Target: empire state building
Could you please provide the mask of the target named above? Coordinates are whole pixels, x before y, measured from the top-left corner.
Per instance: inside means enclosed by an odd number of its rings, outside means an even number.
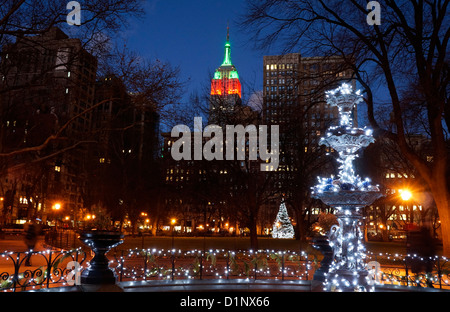
[[[236,110],[236,108],[242,104],[241,97],[241,85],[236,67],[232,64],[231,57],[231,47],[229,35],[229,29],[227,26],[227,36],[225,46],[225,50],[223,62],[219,68],[217,68],[211,81],[210,106],[210,118],[209,123],[221,125],[225,124],[234,114]]]

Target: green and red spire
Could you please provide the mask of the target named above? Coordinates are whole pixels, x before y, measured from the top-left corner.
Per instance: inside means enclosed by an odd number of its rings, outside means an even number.
[[[222,95],[224,96],[234,94],[238,94],[241,98],[241,84],[239,80],[239,76],[235,66],[231,63],[231,46],[229,36],[229,28],[227,25],[227,39],[225,45],[225,52],[224,59],[222,64],[215,72],[214,77],[211,82],[211,95]]]

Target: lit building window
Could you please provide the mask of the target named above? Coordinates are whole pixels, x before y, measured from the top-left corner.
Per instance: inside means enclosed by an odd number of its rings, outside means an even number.
[[[57,165],[56,165],[54,169],[56,172],[60,172],[61,171],[61,167]]]

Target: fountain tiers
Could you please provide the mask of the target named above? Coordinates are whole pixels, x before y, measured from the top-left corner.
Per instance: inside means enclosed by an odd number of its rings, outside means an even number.
[[[338,107],[340,115],[340,126],[331,128],[325,137],[320,140],[322,144],[331,147],[339,153],[339,160],[342,165],[339,169],[339,178],[322,179],[320,184],[313,188],[313,197],[319,199],[327,205],[335,208],[339,226],[333,226],[329,234],[329,243],[333,250],[334,256],[328,272],[324,274],[325,278],[324,286],[326,291],[364,291],[373,290],[364,262],[365,250],[362,242],[363,236],[361,230],[362,221],[361,208],[369,205],[382,196],[377,186],[370,185],[369,180],[362,180],[354,174],[352,161],[356,156],[356,152],[374,142],[371,131],[352,127],[351,112],[354,106],[363,100],[359,92],[353,93],[350,85],[344,84],[337,89],[327,92],[327,101],[329,105]]]

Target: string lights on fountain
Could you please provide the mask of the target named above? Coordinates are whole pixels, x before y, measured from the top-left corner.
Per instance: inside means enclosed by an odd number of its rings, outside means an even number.
[[[362,220],[361,209],[382,196],[377,185],[372,185],[369,178],[362,179],[354,171],[353,162],[359,150],[374,142],[371,129],[354,128],[351,116],[354,107],[363,100],[359,91],[353,93],[351,85],[343,83],[339,88],[326,92],[326,100],[329,105],[338,107],[340,118],[339,126],[331,127],[324,137],[320,139],[320,144],[333,148],[338,154],[339,169],[337,177],[324,178],[318,177],[319,184],[313,187],[312,197],[320,199],[326,204],[335,208],[339,226],[333,226],[330,231],[329,236],[330,245],[333,249],[334,255],[334,260],[326,277],[324,285],[326,291],[373,291],[374,287],[370,285],[370,280],[364,263],[365,255],[365,248],[362,242],[362,234],[361,230]]]

